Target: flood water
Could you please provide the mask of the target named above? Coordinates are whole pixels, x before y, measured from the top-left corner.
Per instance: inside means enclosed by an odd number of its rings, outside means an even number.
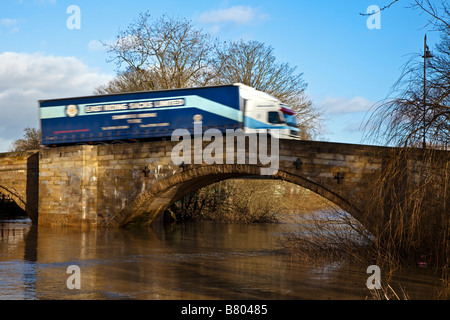
[[[115,230],[92,230],[88,231],[47,228],[32,226],[29,220],[0,220],[0,300],[75,299],[92,299],[111,300],[134,299],[138,300],[265,299],[275,300],[296,299],[344,299],[361,300],[371,296],[365,284],[367,279],[366,267],[352,267],[339,263],[317,266],[304,265],[277,251],[277,238],[290,226],[286,224],[264,224],[242,225],[204,222],[170,225],[157,224],[149,228],[135,228]],[[394,281],[406,289],[410,299],[435,299],[437,280],[427,269],[418,268],[400,275]],[[80,289],[68,289],[67,282],[72,273],[67,273],[68,266],[78,265],[80,273]]]

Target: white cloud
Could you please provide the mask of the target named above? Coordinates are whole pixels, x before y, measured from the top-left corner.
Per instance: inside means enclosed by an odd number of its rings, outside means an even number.
[[[57,0],[33,0],[33,2],[38,4],[41,5],[52,4],[56,4]],[[24,0],[16,0],[17,3],[22,4],[24,3]]]
[[[374,104],[375,103],[366,98],[361,96],[356,96],[351,98],[331,96],[329,96],[318,103],[325,119],[325,124],[327,128],[327,139],[328,141],[359,144],[364,142],[364,137],[367,131],[366,124],[368,113]]]
[[[12,146],[13,143],[15,139],[4,139],[0,137],[0,152],[8,152]],[[22,136],[21,136],[17,138],[22,138]]]
[[[28,126],[37,128],[39,124],[38,117],[38,100],[86,95],[91,95],[96,87],[110,80],[112,76],[101,74],[96,70],[89,67],[74,57],[47,56],[40,53],[29,54],[25,53],[5,52],[0,55],[0,101],[0,152],[8,151],[4,144],[10,141],[22,137],[24,128]]]
[[[37,0],[38,3],[42,5],[49,3],[50,4],[56,4],[56,0]]]
[[[20,21],[18,19],[4,18],[0,20],[0,26],[1,26],[7,29],[12,33],[16,33],[20,31],[19,27],[18,26]]]
[[[16,25],[17,25],[18,21],[17,19],[4,18],[0,20],[0,24],[7,27],[12,27]]]
[[[106,49],[102,42],[101,42],[97,40],[93,40],[88,43],[88,50],[91,51],[105,51]]]
[[[259,9],[248,6],[240,5],[238,6],[233,6],[229,8],[225,9],[210,10],[201,14],[197,18],[199,22],[211,25],[211,29],[215,34],[219,31],[221,26],[228,25],[237,26],[246,25],[251,23],[264,21],[270,18],[268,14],[261,13]]]
[[[329,114],[345,114],[359,112],[366,112],[372,107],[374,103],[363,97],[359,96],[354,97],[350,99],[341,97],[328,96],[323,100],[319,104],[324,112],[324,113]]]

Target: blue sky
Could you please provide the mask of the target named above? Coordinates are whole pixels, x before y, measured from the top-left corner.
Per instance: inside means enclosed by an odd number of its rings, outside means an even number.
[[[120,29],[125,29],[140,12],[149,11],[155,18],[165,14],[191,19],[195,25],[221,40],[257,40],[273,47],[278,61],[285,62],[297,67],[308,84],[307,93],[317,107],[323,112],[325,133],[321,139],[335,142],[364,143],[360,126],[370,107],[387,96],[392,86],[400,75],[402,66],[415,54],[421,54],[424,34],[427,33],[430,49],[439,39],[439,35],[426,28],[427,17],[418,11],[407,8],[408,0],[401,0],[380,15],[380,29],[369,29],[366,23],[368,18],[360,15],[371,5],[382,7],[387,4],[388,0],[351,0],[245,1],[241,0],[215,1],[193,0],[189,1],[171,0],[160,1],[144,0],[111,1],[101,0],[90,1],[80,0],[2,0],[0,4],[0,152],[7,152],[14,139],[21,138],[25,126],[38,127],[38,100],[92,94],[95,88],[114,77],[117,67],[107,60],[110,56],[99,43],[112,41]],[[80,8],[80,29],[69,29],[67,23],[74,13],[66,11],[72,4]]]

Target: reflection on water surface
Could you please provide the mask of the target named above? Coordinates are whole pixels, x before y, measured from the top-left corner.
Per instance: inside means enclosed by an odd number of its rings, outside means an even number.
[[[352,268],[338,263],[317,267],[303,265],[277,252],[277,237],[290,226],[283,224],[240,225],[211,223],[195,223],[166,226],[157,224],[150,229],[92,230],[54,229],[32,226],[28,220],[0,221],[0,299],[193,299],[364,299],[369,295],[365,285],[368,275],[365,268],[358,267]],[[434,285],[437,280],[428,274],[426,269],[416,269],[413,274],[406,273],[398,278],[412,299],[433,299],[435,292]],[[65,283],[70,275],[65,272],[70,265],[79,265],[81,273],[81,290],[70,290]]]

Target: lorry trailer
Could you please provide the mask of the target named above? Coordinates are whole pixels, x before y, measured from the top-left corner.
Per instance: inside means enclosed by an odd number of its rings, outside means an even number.
[[[175,129],[186,129],[194,133],[194,122],[202,121],[202,131],[215,128],[225,133],[227,129],[243,129],[245,133],[277,133],[279,138],[298,139],[298,129],[294,111],[273,96],[240,83],[236,84],[125,93],[45,100],[39,100],[39,113],[43,146],[52,146],[89,143],[109,143],[117,141],[129,141],[168,138]]]

